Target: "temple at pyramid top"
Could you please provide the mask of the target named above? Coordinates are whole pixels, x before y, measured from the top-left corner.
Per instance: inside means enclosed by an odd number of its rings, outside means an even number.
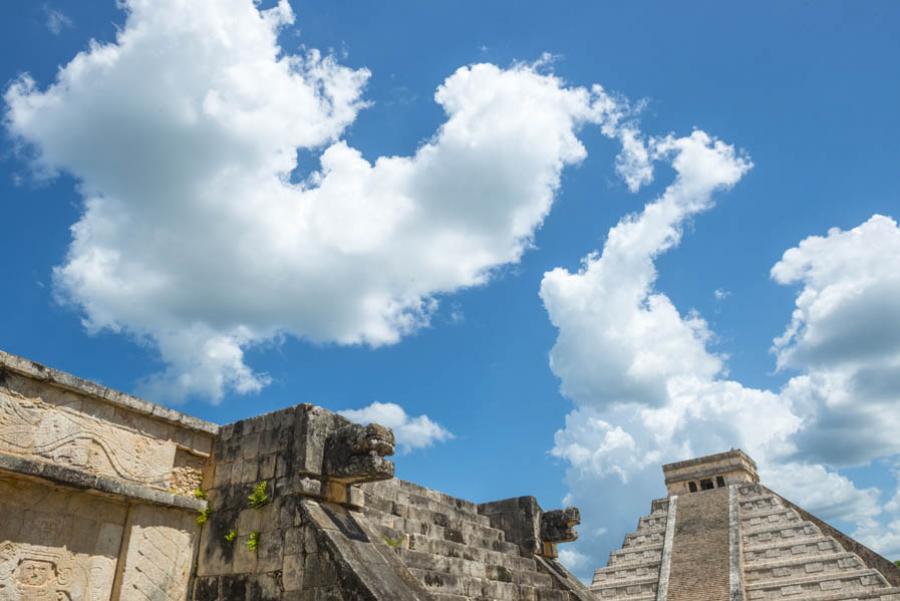
[[[737,448],[726,452],[669,464],[662,467],[669,496],[690,493],[724,487],[732,484],[759,483],[756,463],[745,453]]]
[[[651,513],[639,519],[636,530],[626,536],[621,548],[612,552],[607,565],[596,570],[590,590],[603,601],[831,601],[900,601],[900,567],[764,486],[759,477],[755,462],[741,450],[733,449],[727,452],[668,464],[662,467],[668,497],[651,502]]]

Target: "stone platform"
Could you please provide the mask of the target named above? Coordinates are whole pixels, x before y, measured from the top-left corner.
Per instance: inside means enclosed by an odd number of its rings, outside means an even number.
[[[378,425],[359,426],[321,408],[305,404],[220,427],[0,351],[0,601],[224,601],[415,600],[590,601],[594,596],[556,560],[556,545],[576,539],[577,509],[544,511],[531,496],[478,505],[393,478],[393,433]]]

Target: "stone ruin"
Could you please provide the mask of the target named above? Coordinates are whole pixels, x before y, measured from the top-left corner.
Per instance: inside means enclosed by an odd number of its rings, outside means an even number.
[[[650,514],[640,518],[636,531],[626,536],[622,547],[611,554],[607,566],[596,570],[590,589],[600,601],[900,601],[900,568],[759,483],[756,463],[739,449],[727,452],[662,466],[668,497],[652,501]]]
[[[900,568],[761,485],[753,461],[740,450],[668,465],[663,467],[669,497],[652,502],[652,510],[586,587],[557,561],[557,544],[576,540],[577,508],[543,511],[533,496],[476,504],[394,478],[392,431],[376,424],[360,426],[322,408],[305,404],[220,427],[0,351],[0,601],[385,601],[598,601],[900,601]]]
[[[220,427],[0,351],[0,601],[337,601],[341,600],[456,601],[468,600],[593,601],[591,592],[557,561],[557,544],[576,539],[577,509],[543,511],[533,496],[476,504],[394,478],[392,431],[379,425],[360,426],[322,408],[305,404]]]

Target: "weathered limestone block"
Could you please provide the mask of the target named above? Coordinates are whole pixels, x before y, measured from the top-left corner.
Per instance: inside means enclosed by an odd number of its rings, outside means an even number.
[[[58,467],[75,469],[87,474],[111,478],[188,496],[200,483],[218,427],[75,377],[5,353],[0,352],[0,454],[47,463]]]
[[[129,517],[121,589],[118,598],[122,600],[141,599],[152,601],[183,600],[186,596],[190,578],[194,547],[198,529],[194,520],[195,516],[180,510],[142,505],[133,507]]]
[[[541,509],[536,499],[532,495],[479,504],[478,512],[489,517],[491,526],[503,531],[507,541],[519,545],[521,552],[525,556],[538,554],[542,551],[541,534]]]
[[[109,423],[65,406],[59,406],[45,402],[39,398],[26,398],[12,391],[0,389],[0,451],[21,456],[34,457],[60,464],[126,480],[161,487],[166,485],[174,462],[176,448],[174,444],[150,438],[139,433],[116,427]]]
[[[26,481],[0,478],[0,597],[3,601],[74,600],[78,599],[107,601],[111,596],[126,513],[124,504]]]

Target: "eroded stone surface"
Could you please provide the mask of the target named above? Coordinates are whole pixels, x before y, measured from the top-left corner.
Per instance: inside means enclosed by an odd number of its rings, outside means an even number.
[[[179,510],[146,506],[140,506],[133,509],[129,517],[128,526],[127,548],[120,595],[121,600],[182,601],[186,597],[193,558],[197,528],[193,516]]]
[[[80,498],[60,489],[30,482],[0,478],[0,599],[4,601],[108,600],[111,594],[126,514],[125,505],[100,499]]]

